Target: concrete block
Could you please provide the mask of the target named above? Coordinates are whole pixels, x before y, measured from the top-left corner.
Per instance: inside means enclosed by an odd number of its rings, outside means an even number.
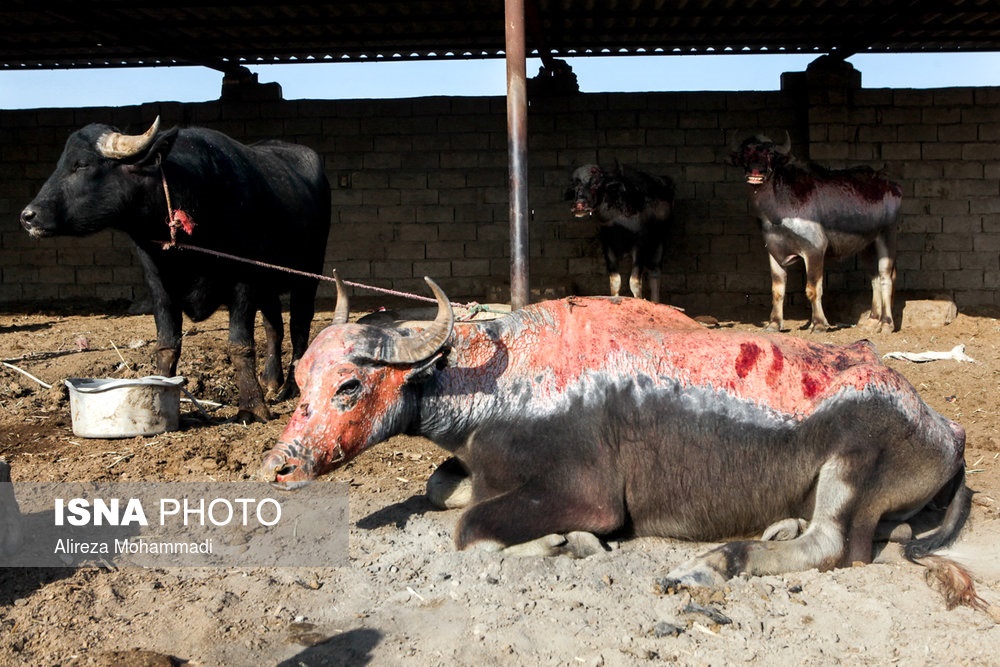
[[[950,323],[957,317],[958,311],[956,304],[951,299],[945,298],[929,299],[907,300],[903,307],[900,328],[940,328]],[[868,317],[868,313],[862,314],[862,321]]]

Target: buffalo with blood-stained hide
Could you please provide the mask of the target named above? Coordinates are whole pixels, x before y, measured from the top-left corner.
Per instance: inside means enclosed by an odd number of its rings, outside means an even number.
[[[429,280],[440,304],[437,319],[423,330],[387,329],[349,322],[345,292],[340,288],[335,323],[319,334],[296,369],[303,395],[282,436],[261,464],[263,478],[289,489],[339,467],[374,445],[400,433],[425,436],[453,454],[457,461],[436,471],[428,487],[472,491],[454,534],[457,548],[480,546],[514,553],[588,551],[600,536],[628,530],[638,534],[708,541],[763,533],[769,541],[732,541],[669,573],[669,580],[689,585],[714,585],[742,572],[764,574],[871,562],[877,531],[911,519],[937,501],[949,508],[936,529],[906,543],[905,554],[928,565],[944,562],[926,556],[955,539],[968,514],[972,495],[964,483],[964,429],[929,408],[901,374],[883,365],[869,342],[834,347],[786,336],[706,329],[674,308],[641,300],[605,297],[571,298],[532,305],[493,322],[456,325],[446,295]],[[954,592],[955,597],[976,603],[972,588]],[[796,538],[776,542],[804,524],[808,527]],[[452,507],[454,498],[441,494],[435,504]]]
[[[616,164],[614,168],[606,168],[596,165],[583,165],[572,173],[572,214],[578,218],[594,218],[598,223],[598,237],[601,244],[609,279],[611,296],[617,296],[621,288],[620,262],[625,257],[630,255],[632,264],[629,286],[634,298],[643,297],[643,279],[647,280],[650,299],[654,302],[660,301],[660,274],[666,237],[673,211],[675,187],[671,178],[652,175]]]
[[[261,379],[278,400],[295,396],[294,365],[307,348],[317,280],[169,246],[178,239],[190,245],[312,273],[321,272],[330,222],[330,190],[321,158],[308,147],[276,141],[245,145],[205,127],[160,131],[159,117],[143,135],[126,135],[106,125],[92,124],[71,134],[55,169],[33,201],[20,214],[21,225],[34,237],[87,235],[110,227],[125,232],[134,243],[151,297],[157,334],[156,366],[160,375],[175,376],[180,351],[183,313],[197,322],[208,317],[224,304],[229,308],[229,352],[239,386],[239,421],[266,420],[271,416],[255,369],[254,322],[258,309],[262,314],[266,336],[266,357]],[[280,294],[290,292],[290,325],[292,358],[287,377],[282,370],[281,347],[284,332]]]
[[[770,263],[772,284],[772,309],[767,329],[778,331],[784,326],[783,308],[788,266],[802,258],[806,274],[806,294],[812,309],[810,329],[825,332],[830,326],[822,306],[825,258],[843,259],[860,253],[868,267],[872,288],[872,303],[866,327],[874,332],[894,330],[893,297],[896,268],[897,220],[901,205],[901,187],[882,173],[863,166],[834,171],[812,163],[799,162],[792,156],[790,139],[780,146],[761,134],[745,139],[731,155],[732,164],[743,168],[749,188],[751,208],[760,221]]]

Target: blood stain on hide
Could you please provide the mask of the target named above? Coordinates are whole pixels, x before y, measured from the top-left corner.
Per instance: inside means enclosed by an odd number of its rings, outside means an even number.
[[[777,345],[772,344],[772,361],[767,374],[767,382],[769,386],[774,386],[780,382],[784,367],[784,355],[781,350]]]
[[[746,342],[740,344],[740,352],[735,363],[736,372],[740,378],[746,378],[756,365],[762,351],[760,347],[754,343]]]
[[[812,399],[822,390],[822,382],[807,373],[802,373],[802,384],[803,392],[806,398]]]
[[[800,202],[807,202],[816,189],[816,179],[810,174],[801,170],[795,170],[798,172],[794,178],[788,179],[787,185],[791,192],[795,201]]]

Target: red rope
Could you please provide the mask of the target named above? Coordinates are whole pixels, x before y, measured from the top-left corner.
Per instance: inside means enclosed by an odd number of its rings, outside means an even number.
[[[163,248],[166,249],[177,245],[177,230],[181,229],[189,235],[193,233],[195,224],[187,213],[180,209],[174,210],[171,200],[170,193],[165,173],[161,163],[161,156],[157,155],[157,165],[160,169],[162,185],[163,189],[168,213],[167,224],[170,230],[170,241],[163,244]]]

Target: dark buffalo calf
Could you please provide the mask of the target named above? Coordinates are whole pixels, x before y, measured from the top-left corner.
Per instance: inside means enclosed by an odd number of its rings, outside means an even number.
[[[652,175],[617,165],[613,168],[606,168],[595,165],[583,165],[572,173],[573,215],[578,218],[593,217],[599,223],[598,234],[608,274],[611,296],[617,296],[621,288],[620,261],[627,256],[631,256],[632,266],[629,284],[633,297],[643,298],[643,278],[647,280],[650,299],[654,302],[660,301],[660,274],[666,236],[673,211],[675,187],[671,179]]]

